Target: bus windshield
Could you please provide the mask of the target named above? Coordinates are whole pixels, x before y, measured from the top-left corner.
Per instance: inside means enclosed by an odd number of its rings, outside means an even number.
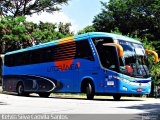
[[[108,37],[98,37],[96,38],[92,38],[94,44],[97,50],[99,57],[101,63],[103,67],[111,70],[120,72],[122,73],[133,77],[146,78],[150,76],[149,71],[149,64],[146,54],[145,56],[145,51],[142,45],[143,44],[134,43],[122,40],[119,39],[118,42],[122,47],[124,51],[124,54],[122,58],[120,56],[119,59],[116,59],[116,51],[113,46],[105,46],[102,44],[107,43],[113,43],[113,39]]]
[[[145,54],[145,51],[142,45],[140,44],[129,42],[121,40],[118,40],[119,44],[123,47],[124,52],[124,56],[121,58],[120,59],[120,72],[121,72],[130,76],[136,77],[140,77],[143,78],[148,77],[150,76],[149,71],[149,63]]]

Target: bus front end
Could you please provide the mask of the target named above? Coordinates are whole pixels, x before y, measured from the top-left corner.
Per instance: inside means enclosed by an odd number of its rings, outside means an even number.
[[[116,35],[116,39],[108,37],[98,37],[93,39],[94,44],[96,48],[102,70],[104,71],[104,77],[102,81],[101,82],[101,87],[103,87],[103,91],[104,93],[113,95],[114,99],[119,100],[122,95],[131,95],[135,94],[139,95],[150,94],[151,90],[151,85],[150,66],[146,52],[148,51],[144,50],[144,49],[141,43],[133,39],[127,37],[123,37],[119,35]],[[150,50],[151,51],[149,52],[154,54],[155,59],[156,63],[158,60],[158,56],[155,52]]]
[[[122,74],[118,74],[117,76],[113,76],[117,81],[119,85],[118,90],[117,89],[118,93],[131,94],[142,94],[140,95],[149,94],[151,91],[151,77],[147,78],[138,78],[132,77]]]
[[[116,42],[123,47],[123,56],[119,58],[119,71],[120,73],[114,78],[118,80],[119,84],[118,92],[120,93],[143,94],[149,94],[151,91],[151,81],[150,70],[149,72],[150,65],[147,56],[146,52],[143,47],[141,43],[137,43],[121,40],[117,40]],[[155,56],[157,57],[159,56]],[[158,58],[154,58],[156,59]],[[157,63],[157,60],[156,61]]]

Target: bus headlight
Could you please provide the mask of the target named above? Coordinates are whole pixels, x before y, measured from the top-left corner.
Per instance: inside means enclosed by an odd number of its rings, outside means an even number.
[[[124,86],[121,88],[126,91],[128,90],[128,88]]]

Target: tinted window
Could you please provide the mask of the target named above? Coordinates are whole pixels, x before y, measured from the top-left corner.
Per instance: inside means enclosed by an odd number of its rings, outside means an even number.
[[[111,70],[112,70],[116,71],[118,67],[118,61],[116,55],[117,57],[116,47],[112,46],[103,46],[102,49],[100,49],[98,50],[100,59],[102,66]]]
[[[53,61],[53,47],[45,47],[47,48],[43,48],[35,50],[28,51],[14,54],[8,55],[5,56],[5,65],[8,66],[17,66],[24,65],[33,64],[47,62]]]
[[[54,47],[54,54],[53,55],[54,61],[61,61],[65,60],[74,59],[75,58],[76,50],[76,43],[74,42],[67,42],[69,43],[65,43],[55,46]]]
[[[88,40],[83,40],[81,41],[77,41],[76,44],[76,57],[75,58],[87,59],[88,60],[94,61],[94,58],[92,53],[91,48],[88,42]]]
[[[6,55],[5,58],[5,65],[8,66],[13,66],[14,62],[14,60],[13,55]]]
[[[30,55],[30,63],[28,64],[34,64],[38,63],[49,62],[53,61],[53,54],[54,50],[53,52],[53,47],[45,47],[47,48],[36,49],[38,50],[29,51]]]
[[[111,70],[117,71],[118,69],[118,61],[117,56],[116,47],[112,46],[105,46],[102,44],[107,43],[113,43],[113,39],[112,38],[102,37],[98,37],[96,38],[92,38],[94,44],[96,48],[97,52],[99,56],[100,61],[103,67]]]
[[[28,63],[32,64],[39,63],[43,60],[42,59],[43,54],[41,49],[39,50],[31,51],[29,56],[30,58],[30,62]]]
[[[93,61],[94,59],[90,46],[88,42],[88,40],[80,40],[82,41],[72,42],[66,43],[54,46],[44,48],[28,51],[5,56],[5,65],[8,66],[18,66],[23,65],[34,64],[48,62],[57,61],[61,61],[65,60],[74,59],[78,58],[85,59]]]

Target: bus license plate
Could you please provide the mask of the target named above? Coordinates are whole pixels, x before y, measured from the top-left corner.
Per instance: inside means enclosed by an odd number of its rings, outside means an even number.
[[[138,92],[142,92],[142,88],[137,88],[137,90]]]

